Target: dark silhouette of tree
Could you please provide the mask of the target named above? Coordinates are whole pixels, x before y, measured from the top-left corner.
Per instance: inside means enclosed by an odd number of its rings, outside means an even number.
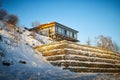
[[[16,15],[10,14],[12,15],[8,15],[4,18],[4,22],[5,21],[11,24],[15,25],[18,21],[18,17]]]
[[[0,9],[0,20],[3,20],[6,15],[8,14],[6,10],[2,9]]]

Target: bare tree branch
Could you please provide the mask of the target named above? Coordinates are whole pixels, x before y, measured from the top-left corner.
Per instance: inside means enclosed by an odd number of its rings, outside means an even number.
[[[91,45],[91,41],[89,37],[88,36],[88,40],[86,42],[87,45]]]
[[[97,37],[96,40],[97,44],[96,42],[97,46],[98,47],[108,49],[114,51],[120,50],[119,49],[119,48],[117,44],[115,42],[114,44],[111,38],[112,37],[106,37],[102,35],[101,35]]]

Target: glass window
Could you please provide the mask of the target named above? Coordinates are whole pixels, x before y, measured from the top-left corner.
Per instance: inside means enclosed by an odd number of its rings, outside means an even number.
[[[78,34],[74,33],[74,38],[77,39],[77,35]]]
[[[56,31],[59,35],[61,32],[61,28],[57,26],[56,27]]]
[[[56,26],[56,32],[58,32],[58,26]]]
[[[64,30],[65,36],[67,36],[67,30],[66,29]]]
[[[72,32],[72,38],[74,38],[74,32]]]
[[[67,29],[67,35],[69,38],[69,31]]]
[[[64,29],[62,27],[62,35],[66,35],[64,33]]]
[[[62,35],[67,36],[67,30],[63,28],[62,29]]]
[[[70,38],[72,38],[72,32],[70,32]]]

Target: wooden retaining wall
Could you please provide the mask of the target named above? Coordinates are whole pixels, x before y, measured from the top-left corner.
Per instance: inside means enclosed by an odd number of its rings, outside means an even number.
[[[45,60],[49,61],[52,65],[62,67],[63,69],[67,69],[74,72],[88,72],[92,73],[90,72],[97,73],[120,73],[120,53],[114,52],[109,50],[103,49],[98,48],[90,46],[82,45],[71,42],[65,41],[59,41],[61,42],[57,42],[53,43],[40,46],[35,47],[35,49],[43,53],[41,54],[47,59]]]

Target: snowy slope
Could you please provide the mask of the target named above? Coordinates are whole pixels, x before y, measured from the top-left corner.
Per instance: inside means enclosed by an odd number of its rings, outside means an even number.
[[[101,76],[101,79],[107,76],[103,75],[97,74],[79,74],[65,70],[63,70],[60,68],[53,66],[47,62],[41,54],[42,53],[37,54],[35,50],[32,48],[35,46],[45,44],[52,42],[53,41],[48,38],[37,34],[35,34],[37,36],[32,36],[33,34],[27,30],[23,28],[18,27],[17,29],[12,29],[11,25],[1,22],[0,23],[0,80],[90,80],[97,79],[97,76]],[[115,77],[115,75],[110,77],[112,78],[116,80],[119,79]],[[9,27],[10,27],[10,29],[6,29]]]

